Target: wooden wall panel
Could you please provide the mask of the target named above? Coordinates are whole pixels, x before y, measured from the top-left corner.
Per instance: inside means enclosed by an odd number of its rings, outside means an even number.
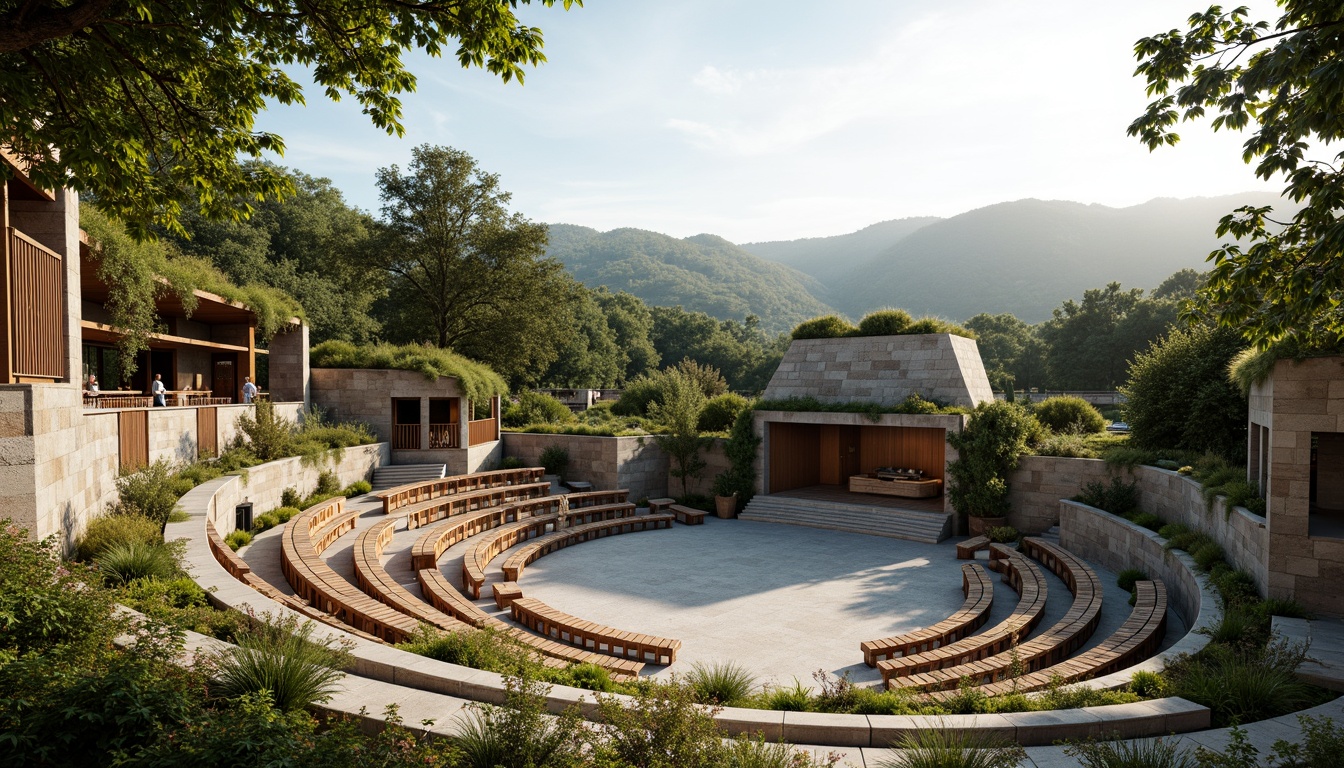
[[[148,465],[149,459],[148,410],[131,410],[118,413],[119,425],[119,439],[120,465],[123,470],[142,468]]]
[[[769,492],[774,493],[792,489],[820,484],[819,463],[820,425],[768,422],[770,454],[769,459]]]
[[[841,452],[840,439],[840,428],[836,425],[822,425],[820,429],[819,442],[819,483],[827,485],[838,485],[842,483],[840,461]]]
[[[197,425],[198,455],[204,457],[212,457],[218,455],[217,437],[218,433],[217,426],[217,409],[213,407],[197,407]]]
[[[922,469],[928,479],[944,479],[946,454],[945,430],[940,428],[869,426],[861,426],[860,472],[871,473],[878,467],[885,466]]]

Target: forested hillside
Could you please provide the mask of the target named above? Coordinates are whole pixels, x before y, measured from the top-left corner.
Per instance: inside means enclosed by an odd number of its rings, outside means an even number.
[[[749,314],[759,316],[762,329],[773,332],[786,331],[801,321],[831,309],[816,296],[824,291],[820,283],[793,269],[762,259],[719,237],[706,234],[684,239],[636,229],[620,229],[604,232],[574,225],[551,224],[547,256],[561,261],[573,276],[591,288],[605,286],[614,292],[625,291],[638,297],[651,306],[683,306],[686,310],[703,312],[720,319],[744,320]]]

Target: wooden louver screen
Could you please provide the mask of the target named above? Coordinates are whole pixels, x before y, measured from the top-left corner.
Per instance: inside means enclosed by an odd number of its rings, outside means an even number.
[[[47,378],[63,378],[65,374],[65,350],[63,328],[64,307],[63,294],[63,264],[60,256],[13,228],[9,228],[10,271],[9,278],[11,315],[10,320],[14,375]]]
[[[124,470],[132,470],[149,466],[148,410],[123,411],[118,414],[119,424],[119,439],[120,467]]]
[[[491,419],[473,420],[469,422],[469,445],[474,446],[493,441],[496,439],[496,420],[492,418]]]
[[[198,407],[196,411],[197,415],[197,447],[198,455],[202,457],[212,457],[218,455],[217,438],[217,409],[213,407]]]

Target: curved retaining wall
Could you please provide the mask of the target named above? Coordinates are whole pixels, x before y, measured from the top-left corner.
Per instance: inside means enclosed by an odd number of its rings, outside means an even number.
[[[1082,739],[1114,735],[1133,737],[1193,731],[1210,727],[1210,710],[1182,699],[1168,698],[1126,704],[1068,710],[985,715],[921,716],[857,715],[725,708],[715,717],[719,725],[730,735],[747,734],[799,744],[866,748],[886,746],[903,735],[932,727],[990,731],[1025,745],[1049,744],[1062,739]],[[186,557],[195,578],[219,607],[302,618],[233,578],[211,554],[203,523],[220,513],[222,523],[232,524],[231,498],[240,492],[241,477],[226,477],[203,484],[181,499],[189,520],[168,525],[164,538],[186,540]],[[505,695],[503,679],[499,674],[441,662],[352,636],[325,625],[316,625],[316,634],[352,643],[353,674],[394,685],[471,700],[502,703]],[[278,495],[283,486],[297,484],[291,473],[305,471],[296,458],[252,468],[249,482],[258,482]],[[548,695],[548,708],[555,713],[575,705],[590,719],[597,709],[591,691],[555,685]],[[346,449],[341,472],[361,472],[357,449]],[[386,447],[366,446],[364,461]],[[1199,610],[1212,603],[1201,595]],[[1123,676],[1127,682],[1128,670],[1110,677]],[[1173,577],[1169,584],[1184,584]]]
[[[1013,505],[1010,523],[1024,532],[1038,533],[1062,522],[1060,500],[1076,496],[1084,485],[1093,481],[1107,483],[1115,476],[1136,480],[1144,511],[1153,513],[1170,523],[1179,523],[1209,535],[1222,547],[1230,564],[1252,575],[1262,596],[1267,594],[1268,533],[1266,518],[1236,506],[1228,515],[1223,496],[1216,499],[1213,511],[1208,510],[1197,481],[1176,472],[1148,466],[1114,470],[1101,460],[1029,456],[1021,459],[1010,479],[1010,500]]]

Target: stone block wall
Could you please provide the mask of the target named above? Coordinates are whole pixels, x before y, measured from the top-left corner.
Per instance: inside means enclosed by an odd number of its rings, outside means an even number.
[[[199,432],[197,428],[197,412],[195,408],[152,408],[148,410],[149,458],[151,462],[163,460],[173,463],[187,463],[195,461],[199,455]]]
[[[1109,482],[1111,474],[1104,461],[1093,459],[1079,459],[1037,456],[1024,456],[1019,461],[1017,469],[1009,476],[1009,499],[1012,509],[1009,519],[1010,524],[1025,533],[1040,533],[1059,523],[1059,501],[1077,495],[1084,484],[1095,481]]]
[[[689,479],[687,486],[689,493],[712,496],[713,492],[712,488],[715,478],[730,467],[730,462],[724,450],[727,440],[719,438],[712,440],[708,446],[701,454],[707,465],[698,477]],[[670,492],[679,495],[681,491],[681,479],[671,475],[672,464],[669,460],[667,484]]]
[[[972,406],[994,399],[975,340],[949,334],[916,335],[799,340],[793,341],[763,394],[766,399],[786,399],[792,397],[812,397],[824,403],[857,402],[896,405],[914,393],[952,405]]]
[[[294,329],[274,336],[269,345],[269,374],[268,389],[272,402],[309,402],[311,395],[311,369],[309,363],[309,329],[305,324]]]
[[[631,501],[643,498],[656,498],[668,495],[668,459],[651,436],[623,437],[608,437],[504,432],[502,436],[504,456],[517,457],[529,466],[540,466],[540,455],[548,447],[555,445],[566,448],[570,459],[565,478],[591,482],[596,489],[629,489]]]

